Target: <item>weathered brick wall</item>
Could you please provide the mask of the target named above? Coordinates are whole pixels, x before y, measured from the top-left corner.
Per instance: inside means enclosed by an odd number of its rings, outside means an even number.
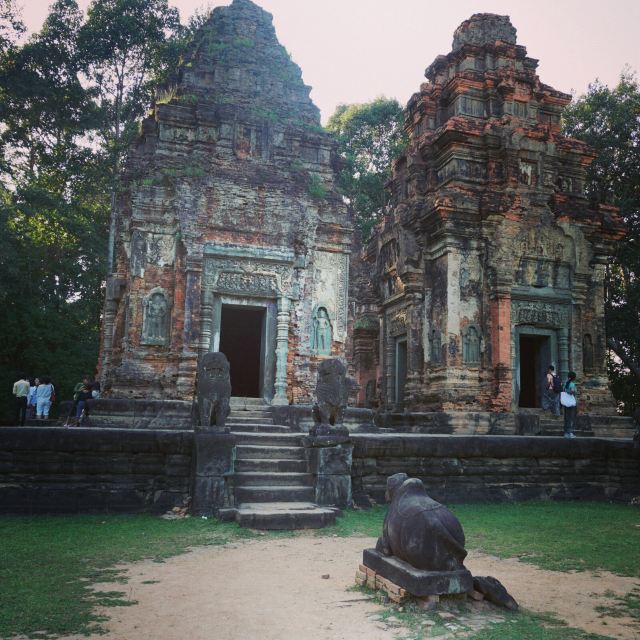
[[[0,513],[27,514],[41,513],[120,512],[160,512],[182,503],[190,493],[193,432],[80,428],[68,429],[46,427],[36,428],[9,427],[0,429]]]
[[[387,477],[395,473],[403,472],[423,480],[430,496],[442,502],[461,502],[515,501],[529,499],[570,499],[627,500],[640,494],[640,450],[634,449],[632,442],[598,439],[565,440],[560,438],[489,436],[458,437],[396,434],[392,435],[353,434],[354,445],[352,473],[354,500],[366,495],[378,502],[383,503]]]

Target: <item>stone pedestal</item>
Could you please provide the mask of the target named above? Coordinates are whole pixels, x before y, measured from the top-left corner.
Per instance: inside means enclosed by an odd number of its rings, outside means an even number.
[[[230,506],[232,501],[227,479],[233,472],[233,458],[235,439],[234,434],[212,431],[203,431],[194,433],[194,450],[192,510],[195,515],[216,515],[219,509]]]
[[[351,507],[352,501],[351,471],[353,446],[347,434],[330,434],[304,438],[304,443],[309,471],[313,476],[315,491],[315,504],[326,506],[335,506],[342,509]]]
[[[391,582],[405,590],[412,595],[420,597],[429,596],[467,593],[473,589],[473,579],[471,573],[465,569],[453,571],[428,571],[417,569],[409,564],[393,556],[386,556],[374,549],[366,549],[363,553],[363,564]]]

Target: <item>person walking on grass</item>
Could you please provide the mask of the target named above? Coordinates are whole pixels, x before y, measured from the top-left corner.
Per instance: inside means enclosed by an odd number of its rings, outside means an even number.
[[[44,377],[36,390],[36,407],[37,419],[48,419],[50,407],[55,393],[54,388],[49,377]]]
[[[575,382],[576,378],[576,372],[570,371],[565,385],[563,391],[576,399],[576,404],[573,406],[564,406],[564,438],[574,438],[576,437],[574,432],[577,412],[577,386]]]
[[[20,374],[18,379],[13,386],[13,394],[15,398],[16,424],[23,426],[25,426],[28,399],[30,387],[30,383],[26,378],[26,374]]]

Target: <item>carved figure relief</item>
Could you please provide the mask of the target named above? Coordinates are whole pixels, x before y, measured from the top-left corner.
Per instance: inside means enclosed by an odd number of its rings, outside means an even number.
[[[151,345],[166,345],[168,338],[169,305],[166,294],[164,290],[160,288],[154,288],[145,298],[143,302],[143,327],[141,343]]]
[[[584,334],[583,339],[583,368],[585,372],[590,372],[594,370],[594,347],[592,337],[590,334]]]
[[[204,267],[204,284],[208,287],[241,294],[274,295],[289,295],[292,285],[293,269],[287,264],[248,258],[223,257],[217,258],[205,258]]]
[[[440,332],[436,329],[432,329],[429,334],[429,359],[432,364],[441,364],[441,345]]]
[[[534,167],[533,163],[521,160],[519,168],[519,182],[526,185],[530,186],[534,184]]]
[[[480,333],[477,327],[473,325],[470,325],[465,332],[463,339],[463,362],[466,364],[480,364],[481,344],[481,340]]]
[[[389,335],[394,336],[402,335],[407,333],[407,315],[406,310],[398,313],[391,318],[389,322]]]
[[[569,309],[567,305],[562,305],[539,302],[513,301],[512,306],[512,315],[515,324],[529,324],[543,326],[548,326],[556,328],[568,327],[569,323]]]
[[[134,230],[131,237],[131,255],[130,259],[131,267],[131,275],[134,277],[143,277],[146,261],[147,245],[145,233],[139,230]]]
[[[311,346],[313,351],[318,355],[331,355],[332,333],[332,326],[328,311],[322,306],[317,308],[313,316],[312,325]]]
[[[314,251],[314,282],[315,286],[314,299],[317,304],[325,307],[332,319],[333,340],[342,342],[346,339],[347,317],[347,303],[349,268],[349,257],[345,254],[326,251]]]

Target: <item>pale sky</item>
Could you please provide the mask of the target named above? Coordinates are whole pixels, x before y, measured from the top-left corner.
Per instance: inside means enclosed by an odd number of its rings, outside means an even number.
[[[321,109],[323,122],[332,114],[337,104],[369,101],[380,95],[397,98],[404,105],[424,79],[424,70],[438,55],[450,52],[453,32],[462,21],[478,12],[489,12],[509,15],[518,33],[518,43],[527,47],[529,56],[540,60],[538,71],[543,82],[565,92],[584,93],[590,82],[597,78],[611,86],[615,84],[625,64],[640,72],[640,51],[638,29],[640,22],[640,1],[634,0],[466,0],[259,0],[258,4],[273,15],[278,38],[302,69],[305,82],[313,87],[312,98]],[[17,0],[23,7],[23,17],[30,31],[39,29],[46,15],[49,0]],[[183,22],[198,8],[229,4],[230,0],[205,3],[201,0],[168,0],[179,9]],[[86,9],[90,0],[78,0],[81,8]]]

